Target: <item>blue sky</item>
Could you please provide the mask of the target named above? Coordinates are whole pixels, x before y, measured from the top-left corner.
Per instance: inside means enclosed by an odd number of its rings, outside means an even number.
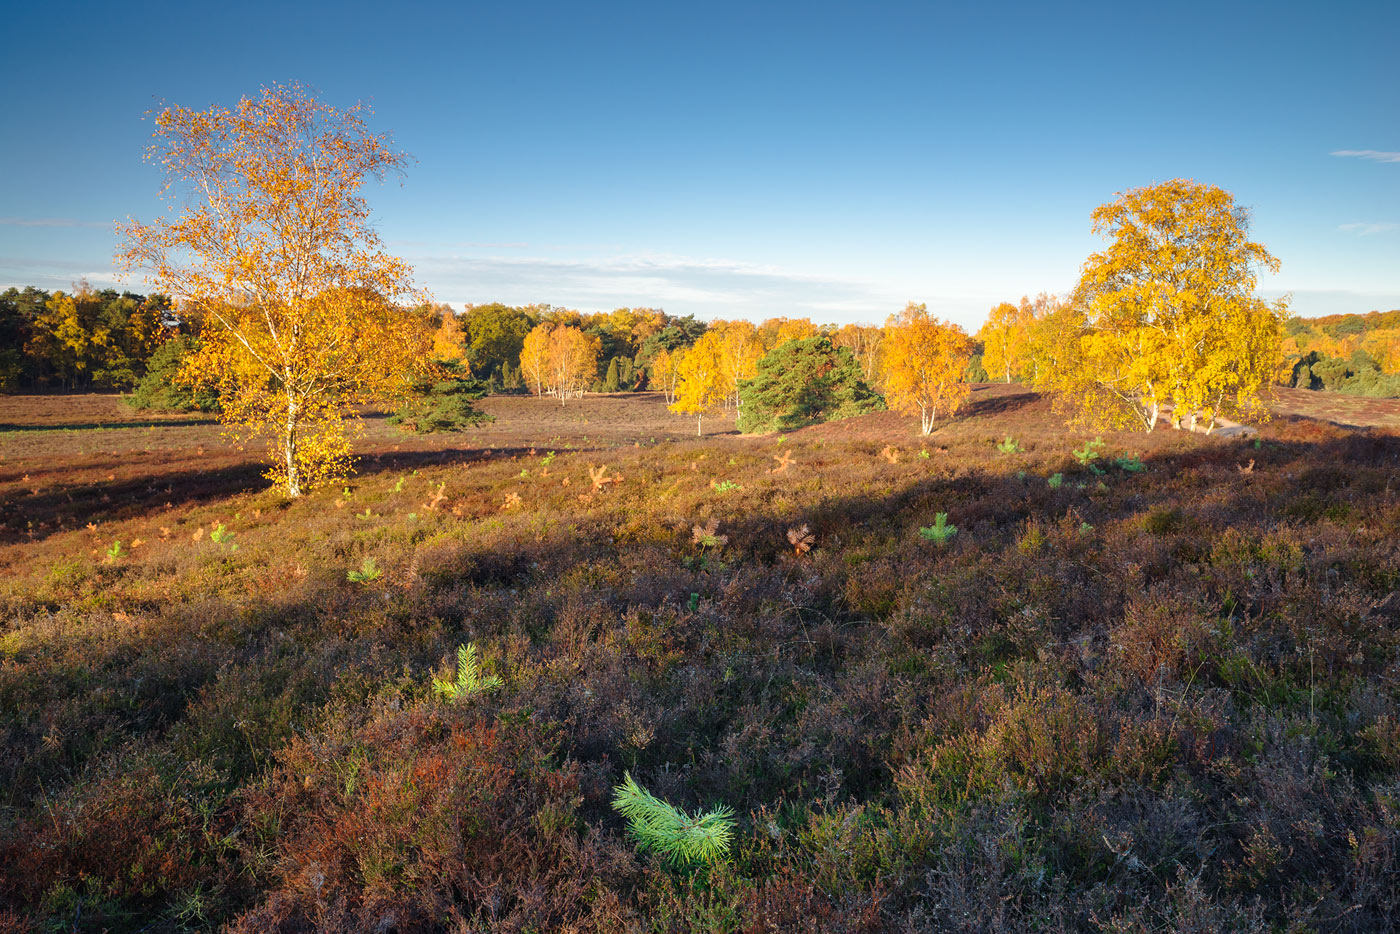
[[[588,310],[643,304],[704,317],[810,316],[821,321],[881,321],[910,299],[974,328],[993,302],[1039,291],[1067,292],[1096,240],[1088,213],[1123,189],[1181,176],[1224,186],[1253,211],[1254,233],[1284,264],[1262,289],[1293,294],[1295,312],[1306,315],[1400,307],[1400,81],[1394,62],[1400,3],[1215,3],[998,4],[760,3],[27,4],[4,13],[10,53],[0,65],[0,284],[65,288],[80,276],[99,286],[114,281],[112,220],[156,214],[160,173],[141,159],[151,126],[141,116],[162,99],[195,108],[231,103],[267,83],[300,81],[334,104],[372,103],[375,122],[417,159],[403,180],[367,191],[382,235],[440,301],[545,302]]]

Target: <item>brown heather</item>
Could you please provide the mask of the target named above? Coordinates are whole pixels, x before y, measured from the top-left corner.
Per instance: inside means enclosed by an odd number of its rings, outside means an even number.
[[[1400,442],[1393,428],[1348,429],[1291,409],[1265,426],[1258,443],[1173,432],[1105,434],[1101,477],[1070,456],[1091,437],[1065,432],[1046,402],[1014,385],[983,387],[913,455],[918,423],[888,412],[774,436],[740,437],[717,418],[703,440],[655,394],[583,398],[566,406],[519,396],[484,400],[497,422],[462,435],[402,437],[371,416],[349,486],[287,500],[265,487],[257,451],[231,448],[206,421],[130,418],[108,397],[0,398],[0,931],[827,931],[1388,931],[1400,923]],[[739,817],[729,860],[686,872],[636,854],[608,800],[623,772],[687,811],[726,803]],[[460,704],[440,703],[430,684],[469,641],[503,687]],[[941,548],[918,535],[940,511],[960,531]],[[368,558],[385,573],[362,585],[345,579]],[[1126,451],[1147,464],[1139,474],[1112,465]],[[1317,392],[1333,418],[1347,400]],[[696,529],[725,541],[697,547]],[[996,452],[1009,434],[1025,451]]]

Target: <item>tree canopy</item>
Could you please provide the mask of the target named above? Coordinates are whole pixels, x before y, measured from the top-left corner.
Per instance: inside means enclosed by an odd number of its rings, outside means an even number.
[[[758,363],[755,376],[740,384],[741,405],[737,428],[744,433],[786,430],[813,423],[849,417],[884,408],[884,402],[864,381],[860,365],[849,350],[835,346],[829,337],[820,336],[787,341],[770,350]]]
[[[140,268],[167,293],[208,316],[199,348],[187,358],[183,376],[192,384],[218,386],[224,421],[241,432],[269,437],[273,463],[268,475],[294,497],[308,487],[343,475],[349,469],[349,448],[343,414],[348,406],[400,396],[428,357],[432,316],[410,310],[424,299],[411,285],[409,265],[384,251],[360,189],[367,180],[401,170],[406,160],[385,135],[370,132],[361,106],[342,111],[317,100],[300,87],[278,85],[228,108],[216,106],[200,112],[169,105],[155,116],[155,141],[148,156],[168,173],[164,191],[175,210],[151,223],[127,222],[120,256],[129,272]]]
[[[970,391],[965,379],[965,373],[973,352],[973,342],[959,326],[929,315],[926,305],[911,303],[900,314],[888,323],[884,340],[885,398],[890,408],[903,414],[919,414],[922,434],[929,435],[939,414],[950,416],[960,408]]]
[[[1277,376],[1282,362],[1282,325],[1288,314],[1284,302],[1269,304],[1253,295],[1260,269],[1277,270],[1279,263],[1262,245],[1248,239],[1248,215],[1223,188],[1177,178],[1157,185],[1130,190],[1092,212],[1093,230],[1111,241],[1106,249],[1087,259],[1072,300],[1079,323],[1076,346],[1043,374],[1041,384],[1078,409],[1084,420],[1109,426],[1135,422],[1150,432],[1168,408],[1176,425],[1203,419],[1210,425],[1219,413],[1243,417],[1262,414],[1259,392]]]

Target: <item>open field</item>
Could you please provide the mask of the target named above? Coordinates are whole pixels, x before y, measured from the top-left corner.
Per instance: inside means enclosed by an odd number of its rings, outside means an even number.
[[[1342,394],[1281,387],[1273,387],[1268,398],[1269,407],[1279,417],[1295,416],[1325,421],[1349,427],[1377,427],[1400,431],[1400,399],[1370,398]]]
[[[367,418],[357,477],[291,502],[265,487],[255,449],[230,443],[208,419],[132,416],[111,396],[0,398],[0,930],[434,931],[1391,930],[1400,914],[1400,402],[1280,391],[1277,417],[1249,442],[1175,432],[1105,434],[1097,461],[1073,457],[1095,435],[1066,430],[1044,400],[1016,386],[978,386],[967,413],[921,440],[913,420],[885,413],[759,438],[668,413],[657,394],[594,396],[568,404],[502,395],[482,403],[499,421],[464,435],[414,437]],[[685,871],[636,852],[609,800],[625,769],[656,794],[690,809],[726,803],[739,816],[733,851],[722,863]],[[434,696],[431,681],[472,640],[503,688],[453,705]],[[958,532],[941,545],[921,534],[940,512]],[[805,525],[811,549],[793,548],[788,533]]]

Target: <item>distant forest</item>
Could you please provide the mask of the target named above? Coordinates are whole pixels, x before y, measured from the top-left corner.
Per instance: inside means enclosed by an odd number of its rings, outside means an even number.
[[[1292,363],[1289,385],[1307,389],[1323,389],[1361,396],[1400,397],[1400,309],[1383,312],[1375,311],[1363,314],[1333,315],[1315,318],[1292,318],[1286,323],[1285,358]]]
[[[179,399],[172,407],[192,407],[191,397],[166,392],[183,356],[198,338],[199,321],[180,315],[166,296],[93,289],[80,285],[71,292],[10,288],[0,294],[0,392],[69,390],[134,392],[138,400]],[[446,304],[432,307],[446,325],[439,334],[458,344],[471,372],[497,392],[524,389],[519,357],[526,335],[541,322],[575,326],[598,340],[597,373],[589,388],[596,390],[660,388],[647,385],[650,365],[659,353],[691,346],[707,329],[706,323],[647,307],[590,314],[544,305],[514,306],[492,303],[471,306],[455,315]],[[1286,324],[1284,385],[1367,396],[1400,397],[1400,310],[1290,319]],[[858,349],[876,328],[818,326],[800,319],[772,318],[758,328],[796,337],[828,333],[836,344]],[[979,343],[969,377],[985,379]]]

